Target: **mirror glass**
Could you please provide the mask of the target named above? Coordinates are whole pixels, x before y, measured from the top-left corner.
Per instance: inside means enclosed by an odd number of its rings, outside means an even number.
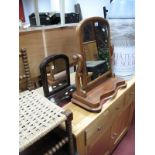
[[[58,58],[49,63],[48,64],[46,67],[47,78],[48,84],[49,93],[53,93],[52,94],[57,91],[68,85],[68,79],[66,67],[66,62],[65,60],[61,58]]]
[[[82,29],[82,41],[83,51],[86,58],[86,68],[89,76],[91,76],[91,78],[89,79],[93,80],[97,78],[99,76],[106,72],[110,69],[110,57],[109,53],[110,48],[109,44],[109,36],[108,25],[105,23],[98,21],[90,21],[85,24]]]

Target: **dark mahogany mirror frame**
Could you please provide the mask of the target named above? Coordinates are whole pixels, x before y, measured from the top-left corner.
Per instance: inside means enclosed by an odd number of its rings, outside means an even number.
[[[66,55],[62,54],[57,54],[59,55],[51,55],[47,57],[41,62],[40,67],[41,79],[43,87],[45,97],[49,97],[55,93],[69,86],[70,86],[70,79],[69,64],[69,59]],[[47,69],[48,64],[55,61],[59,60],[62,59],[65,63],[65,67],[64,65],[66,72],[66,78],[67,82],[63,85],[57,89],[50,92],[49,89],[48,81],[47,72],[46,67]]]

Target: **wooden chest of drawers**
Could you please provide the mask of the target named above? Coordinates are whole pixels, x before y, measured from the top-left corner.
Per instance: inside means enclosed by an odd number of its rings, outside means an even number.
[[[133,117],[134,109],[134,101],[135,83],[134,76],[131,80],[127,81],[127,87],[124,89],[119,90],[117,96],[113,99],[104,104],[103,107],[102,111],[99,113],[92,113],[85,110],[71,103],[65,106],[65,108],[70,109],[73,113],[73,133],[75,137],[76,141],[77,151],[79,155],[95,155],[93,154],[102,155],[109,155],[120,141],[127,131],[130,126]]]

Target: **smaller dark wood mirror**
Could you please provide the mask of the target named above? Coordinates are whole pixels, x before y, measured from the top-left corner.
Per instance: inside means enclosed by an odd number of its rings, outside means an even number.
[[[97,112],[101,111],[103,103],[110,98],[114,97],[116,94],[118,89],[121,88],[126,87],[126,85],[125,81],[114,76],[113,77],[112,71],[111,64],[113,49],[110,40],[110,27],[108,21],[101,17],[91,17],[83,20],[77,25],[76,32],[78,38],[80,49],[80,53],[73,56],[73,58],[78,65],[76,72],[76,78],[75,76],[76,86],[76,91],[73,95],[72,102],[88,110],[93,112]]]
[[[63,54],[58,54],[60,55],[51,55],[47,57],[41,62],[40,67],[41,79],[43,87],[45,97],[46,97],[53,102],[61,106],[62,106],[70,101],[72,93],[74,92],[76,86],[70,85],[70,75],[69,64],[69,60],[67,56]]]

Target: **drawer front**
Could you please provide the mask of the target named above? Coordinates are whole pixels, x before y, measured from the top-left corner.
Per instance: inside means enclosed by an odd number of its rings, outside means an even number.
[[[103,133],[110,125],[110,114],[109,110],[107,110],[102,114],[104,115],[102,115],[98,118],[91,124],[89,125],[85,131],[86,137],[86,141],[87,145],[89,142],[90,144],[93,139],[93,141],[98,139]]]
[[[110,144],[110,138],[111,130],[107,129],[107,130],[103,132],[100,136],[100,137],[96,142],[95,137],[87,147],[87,155],[106,155],[108,154],[110,150],[109,151],[110,147],[111,142]]]

